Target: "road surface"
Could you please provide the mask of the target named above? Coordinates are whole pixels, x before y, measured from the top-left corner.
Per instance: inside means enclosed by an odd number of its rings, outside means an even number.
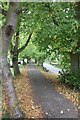
[[[43,74],[39,71],[35,65],[30,65],[28,66],[29,72],[29,76],[30,82],[32,89],[34,97],[35,104],[41,105],[42,110],[44,114],[44,117],[47,118],[75,118],[75,119],[78,118],[77,106],[75,106],[72,102],[65,98],[62,94],[58,93],[54,87],[53,85],[52,87],[51,81],[45,78]]]

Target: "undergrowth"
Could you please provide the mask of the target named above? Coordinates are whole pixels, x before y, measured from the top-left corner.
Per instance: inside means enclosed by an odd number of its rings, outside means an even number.
[[[71,72],[67,70],[67,71],[58,72],[60,73],[59,78],[59,79],[61,82],[62,83],[67,84],[71,89],[80,90],[80,71],[78,72]]]

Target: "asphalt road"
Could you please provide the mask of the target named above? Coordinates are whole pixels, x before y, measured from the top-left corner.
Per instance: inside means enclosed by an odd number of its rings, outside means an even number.
[[[65,98],[62,94],[58,93],[54,87],[53,85],[52,87],[51,81],[50,81],[44,77],[44,75],[39,71],[35,65],[30,65],[28,66],[29,72],[29,76],[30,82],[32,89],[34,97],[35,104],[41,105],[42,110],[44,114],[44,117],[47,118],[75,118],[75,120],[76,120],[77,117],[78,119],[78,112],[76,111],[77,107],[78,106],[75,106],[72,102]]]

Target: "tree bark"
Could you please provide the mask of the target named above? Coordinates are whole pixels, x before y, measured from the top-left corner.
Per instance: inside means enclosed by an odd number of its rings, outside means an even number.
[[[18,48],[19,36],[19,28],[16,33],[16,38],[15,45],[13,49],[11,48],[12,61],[14,73],[15,77],[16,76],[20,74],[20,72],[18,64],[18,57],[19,53],[18,52]],[[13,45],[12,44],[12,46],[13,46]]]
[[[19,3],[13,2],[8,3],[10,4],[9,9],[7,12],[6,18],[6,22],[2,29],[2,40],[0,42],[2,46],[2,52],[0,56],[0,64],[1,62],[0,67],[0,75],[2,79],[2,84],[4,88],[5,88],[7,93],[8,93],[9,103],[9,108],[10,106],[9,110],[10,114],[12,111],[13,115],[12,117],[17,118],[18,118],[22,116],[22,114],[19,109],[17,102],[16,94],[15,91],[13,83],[13,80],[11,76],[10,71],[7,60],[8,49],[11,41],[12,36],[15,30],[17,24],[18,16],[17,12],[19,8]]]
[[[79,70],[79,54],[78,53],[72,54],[74,53],[70,53],[71,65],[71,71],[74,72],[78,72]]]
[[[78,33],[76,34],[78,34],[77,45],[76,50],[75,54],[71,53],[70,55],[71,61],[71,71],[76,72],[78,72],[80,69],[80,53],[76,51],[78,50],[77,49],[80,49],[80,34],[79,36],[80,32],[79,34],[80,30],[80,25],[78,25]],[[78,21],[78,24],[80,23],[80,1],[78,2],[76,2],[76,8],[75,6],[76,15],[75,19],[79,20]]]
[[[20,74],[20,72],[18,64],[18,55],[14,56],[13,56],[12,60],[14,72],[15,77],[16,76]]]
[[[78,39],[78,43],[77,44],[79,50],[80,48],[80,1],[76,4],[78,5],[77,8],[77,17],[79,25],[78,28],[78,37],[79,35]],[[78,57],[79,63],[79,71],[80,69],[80,52],[78,53],[79,59]]]
[[[26,65],[26,63],[24,59],[23,60],[23,65]]]
[[[16,33],[16,40],[15,45],[13,49],[11,48],[12,62],[13,63],[14,75],[16,76],[20,74],[20,72],[18,64],[18,56],[21,51],[22,53],[22,49],[23,51],[27,46],[31,38],[32,34],[31,32],[30,34],[27,41],[26,42],[22,47],[18,49],[18,45],[19,35],[19,28]],[[12,44],[12,46],[13,46],[13,45]]]
[[[35,59],[35,63],[37,63],[37,59]]]

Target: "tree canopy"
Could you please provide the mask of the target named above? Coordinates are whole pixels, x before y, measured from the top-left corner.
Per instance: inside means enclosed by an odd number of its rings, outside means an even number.
[[[12,112],[14,117],[22,117],[22,113],[19,109],[17,101],[14,87],[13,82],[13,77],[11,73],[10,68],[8,61],[8,55],[12,60],[13,64],[13,68],[15,72],[15,76],[16,76],[18,72],[20,74],[18,63],[18,61],[19,57],[23,59],[25,58],[30,59],[32,58],[39,63],[43,63],[45,59],[49,58],[50,62],[52,60],[58,62],[64,70],[68,69],[70,71],[61,73],[61,75],[60,79],[64,82],[69,84],[70,85],[75,86],[79,86],[75,88],[80,88],[79,81],[80,71],[79,73],[80,67],[80,16],[80,2],[17,2],[13,2],[9,1],[11,2],[4,2],[0,5],[0,9],[2,12],[0,15],[0,26],[2,29],[2,39],[0,39],[1,44],[0,45],[0,50],[1,48],[0,55],[0,74],[2,81],[2,83],[7,92],[9,99],[10,112]]]

